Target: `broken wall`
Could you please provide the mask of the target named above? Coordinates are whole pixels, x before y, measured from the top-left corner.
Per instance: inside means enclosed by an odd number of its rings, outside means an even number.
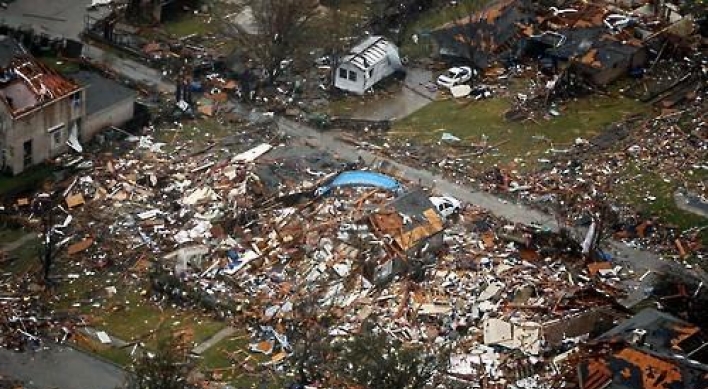
[[[83,96],[79,105],[75,106],[69,94],[60,99],[50,103],[13,120],[7,121],[10,125],[5,131],[6,166],[14,174],[18,174],[28,167],[63,153],[67,150],[66,142],[69,135],[69,131],[75,122],[83,117],[85,106]],[[24,159],[24,145],[26,141],[31,141],[31,163],[25,166]],[[60,132],[59,137],[55,139],[53,135],[54,131]],[[52,128],[56,129],[51,133],[47,131]],[[75,92],[83,95],[84,91]]]

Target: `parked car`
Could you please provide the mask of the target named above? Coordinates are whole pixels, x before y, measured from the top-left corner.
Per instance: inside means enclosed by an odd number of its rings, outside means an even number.
[[[459,213],[461,210],[461,202],[457,199],[451,196],[441,196],[439,197],[429,197],[430,200],[435,206],[439,212],[443,217],[448,218],[454,215]]]
[[[466,66],[459,67],[453,67],[449,69],[443,74],[439,76],[437,80],[437,84],[442,87],[450,88],[456,85],[459,85],[467,82],[471,79],[473,74],[471,68]]]

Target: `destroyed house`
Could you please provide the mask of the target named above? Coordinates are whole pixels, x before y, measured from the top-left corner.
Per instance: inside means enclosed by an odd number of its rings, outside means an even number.
[[[0,99],[2,103],[0,118],[0,148],[2,152],[2,169],[16,175],[29,167],[65,152],[68,148],[67,143],[79,138],[82,129],[85,107],[84,90],[78,85],[45,65],[30,55],[7,47],[0,52],[4,57],[0,59],[0,64],[4,65],[0,70]],[[3,45],[19,45],[8,37],[2,37]]]
[[[381,209],[369,216],[369,222],[376,234],[388,243],[388,247],[393,253],[392,258],[381,264],[376,271],[375,279],[381,281],[406,271],[408,259],[415,257],[421,258],[429,253],[433,253],[443,245],[444,220],[426,194],[421,189],[404,194]]]
[[[383,37],[379,36],[370,36],[351,49],[348,55],[344,57],[337,68],[334,77],[334,87],[357,94],[363,94],[381,80],[399,71],[403,71],[403,66],[399,57],[398,48],[392,43]]]
[[[371,224],[379,234],[391,236],[393,244],[400,253],[411,253],[425,245],[429,240],[443,231],[444,223],[435,206],[423,191],[413,191],[402,195],[382,209],[371,215],[369,219]]]
[[[638,26],[638,19],[632,19],[609,4],[577,2],[568,4],[566,9],[551,8],[545,15],[539,17],[532,34],[529,34],[524,46],[524,55],[531,57],[551,59],[553,63],[569,66],[571,71],[583,77],[596,85],[604,86],[626,75],[634,69],[644,66],[648,60],[648,51],[643,41],[637,37],[643,35]]]
[[[608,33],[606,27],[590,27],[588,28],[577,28],[557,31],[553,34],[541,34],[529,38],[529,47],[534,45],[541,46],[545,55],[557,62],[570,64],[574,71],[594,84],[604,86],[628,74],[631,70],[645,65],[648,60],[648,51],[638,39],[620,40]]]
[[[525,37],[523,33],[533,21],[533,15],[525,2],[514,0],[502,0],[494,3],[480,11],[448,23],[433,31],[431,35],[438,47],[438,54],[444,57],[466,59],[479,68],[483,69],[491,66],[496,62],[515,55],[517,44]]]
[[[582,389],[598,389],[602,388],[619,389],[629,388],[648,389],[679,389],[708,388],[708,367],[705,363],[708,359],[708,337],[698,327],[667,314],[651,309],[646,309],[596,339],[590,346],[590,356],[582,360],[578,365],[579,384]]]

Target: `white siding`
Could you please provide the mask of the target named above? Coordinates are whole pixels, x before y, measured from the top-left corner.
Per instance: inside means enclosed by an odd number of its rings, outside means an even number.
[[[365,84],[366,80],[364,72],[348,63],[346,63],[339,66],[335,75],[335,87],[344,90],[359,94],[363,94],[366,89]],[[346,72],[347,78],[340,77],[345,74],[342,72]]]

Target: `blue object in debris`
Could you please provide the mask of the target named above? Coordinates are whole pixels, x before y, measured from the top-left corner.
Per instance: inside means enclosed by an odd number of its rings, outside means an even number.
[[[232,262],[237,261],[240,257],[237,251],[233,249],[229,249],[226,254],[230,261]]]
[[[192,81],[190,85],[190,90],[193,92],[202,92],[203,90],[203,88],[201,82],[197,81]]]
[[[227,269],[232,270],[236,269],[242,265],[242,260],[241,262],[240,257],[237,251],[233,249],[229,249],[226,254],[228,259],[229,259],[229,263],[227,265]]]
[[[396,180],[388,176],[379,173],[366,171],[345,171],[337,176],[329,183],[319,188],[317,192],[319,195],[323,195],[335,188],[340,187],[375,187],[392,191],[399,192],[402,188],[400,183]]]

